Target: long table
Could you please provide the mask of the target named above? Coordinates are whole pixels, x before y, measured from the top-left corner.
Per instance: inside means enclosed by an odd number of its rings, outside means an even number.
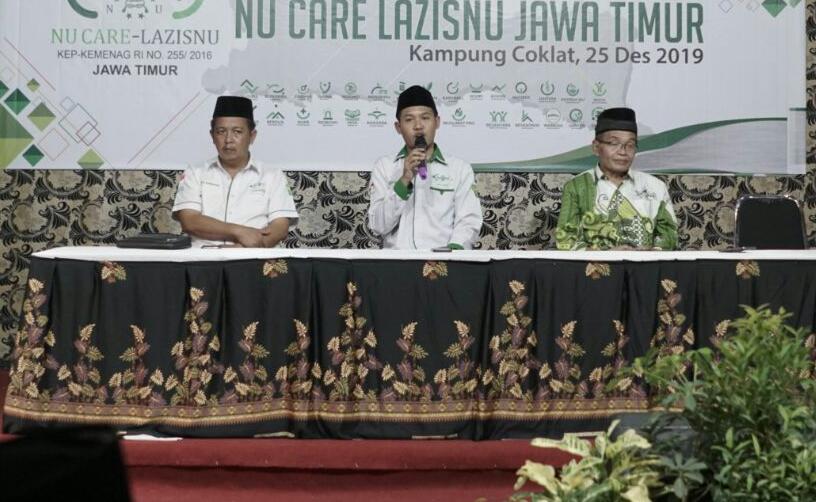
[[[444,438],[485,439],[557,436],[566,431],[602,431],[615,414],[649,409],[649,390],[638,378],[617,379],[619,370],[654,344],[676,352],[713,344],[742,312],[741,305],[783,307],[792,313],[791,324],[813,328],[816,314],[816,251],[660,252],[457,251],[449,253],[363,250],[247,249],[128,250],[111,247],[68,247],[34,254],[19,330],[15,338],[3,427],[9,433],[23,433],[39,428],[104,423],[125,431],[188,436],[273,436],[319,438]]]

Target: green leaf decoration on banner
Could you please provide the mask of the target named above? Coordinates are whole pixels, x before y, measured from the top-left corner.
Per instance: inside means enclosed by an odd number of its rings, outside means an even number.
[[[595,166],[597,159],[588,145],[559,154],[542,158],[522,161],[507,161],[492,163],[479,163],[473,164],[473,168],[476,173],[505,171],[512,172],[567,172],[578,173]],[[694,124],[673,129],[654,134],[640,136],[638,142],[638,149],[640,153],[665,149],[691,137],[707,131],[737,124],[745,124],[757,122],[781,122],[787,119],[783,117],[762,117],[756,118],[735,119]],[[691,167],[683,171],[691,174],[695,169]]]

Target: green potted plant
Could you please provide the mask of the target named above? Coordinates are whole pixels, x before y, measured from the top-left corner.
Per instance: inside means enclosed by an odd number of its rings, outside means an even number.
[[[714,347],[676,353],[667,352],[655,347],[623,372],[621,377],[639,377],[649,385],[658,410],[636,441],[628,430],[618,440],[627,455],[610,456],[608,449],[609,433],[599,437],[603,449],[571,448],[572,440],[566,437],[561,443],[537,439],[533,443],[566,449],[582,459],[564,467],[560,474],[527,464],[519,470],[520,482],[528,479],[539,483],[545,491],[523,494],[529,500],[664,500],[765,501],[816,500],[816,383],[814,371],[816,336],[785,324],[790,315],[782,309],[775,313],[765,306],[756,309],[745,307],[746,316],[728,324],[728,335],[713,338]],[[648,493],[621,485],[619,471],[627,465],[634,467],[638,477],[634,486],[646,487]],[[569,482],[582,462],[593,465],[599,472],[577,484]],[[692,434],[682,435],[667,433],[668,425],[678,420],[687,423]],[[616,489],[599,488],[596,497],[587,479],[596,487],[611,486]],[[574,498],[580,491],[595,498]]]

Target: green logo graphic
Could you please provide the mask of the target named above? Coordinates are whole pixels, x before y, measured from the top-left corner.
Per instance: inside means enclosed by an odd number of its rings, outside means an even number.
[[[249,79],[245,80],[241,83],[241,88],[248,92],[253,94],[256,92],[257,88]]]
[[[345,86],[345,91],[347,96],[352,96],[357,94],[357,86],[356,84],[352,82],[348,82]]]
[[[326,110],[324,111],[323,120],[326,121],[334,121],[332,113],[330,110]]]
[[[128,19],[143,19],[147,16],[153,14],[159,15],[165,13],[165,3],[172,18],[178,20],[184,19],[193,15],[200,9],[203,4],[204,0],[107,0],[99,11],[85,7],[89,0],[68,0],[68,5],[76,14],[89,19],[97,19],[101,12],[114,15],[123,15]]]
[[[285,88],[279,84],[275,83],[267,85],[267,95],[272,95],[278,97],[283,97],[285,93]]]
[[[322,94],[328,94],[331,89],[332,84],[330,83],[332,82],[321,82],[320,85],[320,90]]]
[[[301,108],[297,114],[298,119],[302,120],[306,120],[310,117],[310,113],[304,108]]]
[[[459,90],[459,86],[458,82],[449,82],[446,87],[447,92],[450,94],[458,94]]]
[[[175,19],[181,19],[189,17],[196,13],[202,5],[204,0],[195,0],[185,9],[179,10],[173,13],[172,16]]]
[[[492,89],[493,92],[499,94],[503,94],[503,91],[506,86],[506,84],[501,84],[503,85],[495,85]]]
[[[375,120],[378,121],[382,119],[386,114],[378,110],[374,110],[367,115],[371,117]]]
[[[361,111],[358,109],[353,110],[347,109],[346,109],[344,113],[346,119],[350,121],[354,121],[359,120],[359,119],[361,115]]]
[[[526,83],[522,81],[518,82],[517,82],[515,86],[515,90],[517,94],[522,95],[526,94],[528,87]]]
[[[566,91],[569,96],[574,97],[578,95],[580,91],[580,90],[577,86],[572,83],[571,83],[567,85]]]
[[[579,109],[575,108],[577,109],[572,109],[569,114],[570,121],[574,123],[576,123],[580,122],[583,118],[583,112]]]
[[[527,112],[523,110],[522,113],[522,117],[521,122],[524,123],[528,123],[526,122],[533,123],[533,121]]]
[[[266,116],[267,120],[270,121],[280,120],[281,121],[285,119],[284,115],[277,109]]]
[[[597,121],[597,119],[600,114],[603,110],[603,108],[601,107],[597,107],[592,110],[592,119],[593,121]]]
[[[454,120],[458,122],[464,121],[466,117],[466,115],[461,108],[457,108],[454,113],[453,116]]]
[[[87,9],[81,5],[79,3],[77,0],[68,0],[69,6],[78,14],[83,17],[89,18],[90,19],[94,19],[98,17],[98,13],[95,11]]]
[[[309,84],[302,84],[302,85],[298,87],[298,94],[302,95],[306,95],[310,94],[310,89],[308,85]]]
[[[387,94],[387,90],[381,86],[380,86],[378,82],[370,91],[370,95],[375,96],[383,96]]]
[[[540,92],[545,96],[551,96],[555,91],[555,85],[548,81],[543,82],[540,87]]]
[[[505,123],[506,121],[507,112],[501,111],[493,111],[489,113],[491,120],[492,123]]]
[[[469,85],[471,92],[477,94],[482,92],[484,87],[484,84],[479,84],[477,87],[472,84]]]
[[[125,14],[126,18],[132,19],[134,15],[140,19],[144,19],[145,15],[149,14],[149,10],[144,0],[125,0],[124,5],[121,12]]]
[[[607,90],[604,82],[598,81],[593,86],[592,91],[594,96],[599,97],[605,96],[607,94]]]

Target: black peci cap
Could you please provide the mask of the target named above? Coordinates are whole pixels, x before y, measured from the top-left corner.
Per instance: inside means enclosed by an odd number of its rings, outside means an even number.
[[[595,130],[596,136],[606,131],[615,130],[630,131],[637,134],[637,127],[635,111],[629,108],[622,107],[607,109],[600,113],[597,119]]]
[[[253,104],[251,100],[245,97],[233,96],[218,96],[213,114],[213,119],[220,117],[242,117],[254,122],[253,109]]]
[[[403,91],[399,96],[397,105],[396,116],[399,119],[401,111],[407,107],[418,106],[426,106],[432,109],[435,115],[438,115],[437,109],[432,95],[428,90],[418,85],[414,85]]]

